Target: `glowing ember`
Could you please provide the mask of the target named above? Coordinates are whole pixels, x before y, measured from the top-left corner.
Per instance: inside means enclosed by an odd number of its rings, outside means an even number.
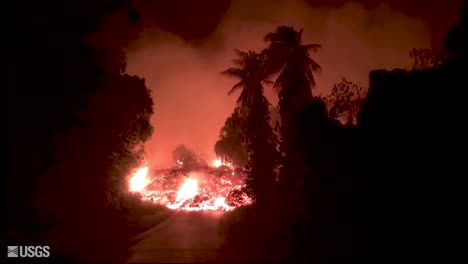
[[[130,180],[130,190],[134,192],[140,192],[145,189],[145,187],[151,182],[147,179],[148,167],[141,167],[143,168],[139,168],[133,175]]]

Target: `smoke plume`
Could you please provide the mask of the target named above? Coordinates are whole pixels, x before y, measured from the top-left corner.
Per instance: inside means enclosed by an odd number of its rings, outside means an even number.
[[[367,10],[358,4],[348,3],[338,8],[330,7],[313,8],[304,1],[297,0],[255,1],[239,0],[233,1],[227,12],[222,17],[215,31],[207,37],[196,42],[186,41],[175,35],[157,28],[147,27],[140,34],[139,38],[129,44],[127,50],[127,70],[129,74],[138,75],[145,78],[147,86],[151,89],[155,103],[155,113],[152,120],[155,130],[152,138],[147,143],[146,149],[150,163],[156,167],[162,167],[172,164],[172,152],[177,145],[183,144],[197,151],[209,159],[214,159],[213,148],[226,117],[230,115],[236,102],[236,96],[226,96],[235,81],[220,75],[219,72],[231,66],[231,61],[234,55],[233,49],[261,51],[266,45],[262,38],[269,32],[273,32],[278,25],[287,25],[304,29],[303,43],[316,43],[324,46],[311,56],[323,67],[322,72],[316,74],[317,85],[312,92],[316,95],[328,93],[334,84],[340,81],[342,77],[367,87],[369,70],[378,69],[408,68],[410,64],[409,51],[413,48],[424,48],[429,46],[430,32],[424,23],[418,20],[404,15],[384,4],[372,10]],[[270,87],[266,87],[266,94],[272,104],[277,104],[277,97]]]

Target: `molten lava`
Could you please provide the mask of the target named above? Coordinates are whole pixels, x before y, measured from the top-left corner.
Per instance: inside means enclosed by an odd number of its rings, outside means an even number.
[[[222,165],[223,165],[222,161],[219,159],[218,159],[213,162],[213,166],[217,168],[221,166]]]
[[[198,184],[196,179],[188,178],[182,185],[178,191],[177,194],[176,201],[180,201],[194,198],[197,194],[198,192]]]
[[[173,210],[197,211],[208,210],[219,210],[228,211],[240,206],[246,205],[251,203],[252,199],[246,194],[244,181],[246,177],[240,173],[235,173],[232,168],[232,164],[224,163],[219,160],[214,162],[212,167],[201,170],[185,172],[172,169],[160,171],[154,176],[148,177],[148,167],[139,168],[130,179],[129,184],[132,191],[140,193],[143,200],[150,201],[157,204],[162,204]]]

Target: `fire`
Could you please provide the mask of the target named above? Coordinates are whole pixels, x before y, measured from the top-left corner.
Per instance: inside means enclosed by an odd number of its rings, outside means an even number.
[[[226,166],[232,169],[233,167],[233,163],[231,162],[223,162],[222,160],[218,159],[217,159],[212,163],[213,165],[213,167],[218,168],[222,166]]]
[[[145,189],[145,187],[151,182],[147,179],[147,175],[149,168],[147,167],[142,167],[137,170],[133,175],[130,180],[130,190],[134,192],[140,192]]]
[[[182,185],[178,191],[176,201],[179,201],[191,199],[195,197],[198,193],[198,184],[196,179],[188,178]]]
[[[215,199],[215,203],[213,204],[217,207],[220,207],[225,205],[225,198],[223,197],[219,197]]]
[[[237,207],[252,203],[252,199],[245,193],[245,176],[241,173],[235,173],[231,164],[225,164],[220,159],[213,163],[213,167],[189,172],[181,172],[176,169],[175,171],[170,169],[165,170],[161,170],[148,178],[148,167],[143,167],[137,170],[130,179],[130,189],[136,192],[140,192],[142,199],[163,205],[173,210],[196,211],[216,210],[229,211]],[[221,169],[216,169],[222,166],[227,166],[227,168]]]
[[[213,162],[213,166],[217,168],[223,165],[223,162],[219,159],[218,159]]]

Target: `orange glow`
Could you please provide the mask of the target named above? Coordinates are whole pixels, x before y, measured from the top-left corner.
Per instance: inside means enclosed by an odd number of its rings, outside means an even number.
[[[133,192],[140,192],[144,190],[145,188],[150,182],[147,178],[147,174],[149,169],[148,167],[143,167],[136,170],[136,171],[130,179],[130,190]]]
[[[214,205],[217,207],[221,207],[225,205],[225,198],[223,197],[219,197],[215,199],[215,201]]]
[[[163,205],[173,210],[194,211],[230,211],[237,207],[250,204],[252,200],[247,194],[242,191],[245,186],[245,175],[240,173],[236,174],[229,170],[218,170],[213,166],[214,171],[209,170],[203,171],[195,171],[191,172],[187,175],[180,174],[176,175],[163,171],[157,175],[151,175],[152,182],[148,180],[148,167],[143,167],[137,170],[130,180],[130,186],[132,190],[140,192],[143,200],[150,201],[156,204]],[[225,164],[221,163],[220,165],[229,166]]]
[[[233,166],[232,162],[223,162],[222,160],[218,159],[214,161],[213,161],[212,165],[214,166],[212,167],[218,168],[222,166],[226,166],[232,169],[233,167]]]
[[[185,181],[180,188],[177,193],[177,196],[176,201],[179,201],[191,199],[195,197],[198,193],[198,183],[196,179],[189,178],[185,180]]]
[[[213,166],[217,168],[221,166],[222,165],[223,165],[222,161],[219,159],[218,159],[213,162]]]

